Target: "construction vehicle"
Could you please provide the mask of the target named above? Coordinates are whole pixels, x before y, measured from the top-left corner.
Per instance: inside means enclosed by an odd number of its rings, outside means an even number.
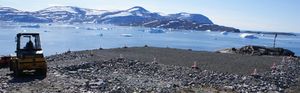
[[[14,57],[9,58],[11,59],[9,63],[10,70],[14,72],[12,73],[16,76],[19,76],[26,71],[29,72],[36,72],[34,73],[42,76],[46,76],[47,72],[47,67],[46,60],[45,60],[41,46],[39,33],[18,33],[16,37],[16,52],[15,50],[16,56]]]
[[[3,56],[1,57],[0,58],[0,68],[5,67],[7,67],[9,62],[11,61],[12,57],[13,56]]]

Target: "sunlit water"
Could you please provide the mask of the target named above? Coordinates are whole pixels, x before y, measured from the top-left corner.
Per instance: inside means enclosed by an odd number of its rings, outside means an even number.
[[[29,25],[24,23],[13,23],[1,22],[0,29],[0,55],[6,55],[13,54],[15,50],[16,43],[15,42],[15,37],[16,33],[21,32],[39,32],[41,35],[42,47],[45,55],[50,55],[64,52],[68,50],[74,51],[81,50],[96,49],[101,47],[104,48],[116,48],[126,46],[130,47],[137,46],[143,46],[145,45],[159,47],[165,47],[185,49],[190,49],[204,51],[214,51],[225,48],[236,47],[240,47],[246,45],[250,45],[273,46],[273,35],[257,35],[260,39],[248,39],[240,38],[238,33],[230,33],[227,35],[223,35],[218,32],[194,31],[188,31],[182,30],[172,31],[166,30],[166,33],[150,33],[146,31],[150,28],[136,27],[128,27],[120,26],[88,24],[75,24],[71,25],[65,24],[40,24],[41,28],[22,28],[19,26],[25,25]],[[300,55],[300,39],[299,35],[295,36],[286,36],[278,35],[276,46],[286,48],[294,51],[296,55]],[[126,34],[132,37],[126,37],[121,34]]]

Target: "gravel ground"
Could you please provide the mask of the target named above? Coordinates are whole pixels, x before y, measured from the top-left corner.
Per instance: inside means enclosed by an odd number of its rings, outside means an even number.
[[[48,73],[46,78],[34,76],[29,73],[20,78],[15,78],[11,76],[11,72],[6,68],[0,69],[0,93],[13,92],[31,93],[52,92],[65,92],[70,93],[95,92],[121,93],[134,92],[165,92],[169,93],[180,92],[296,92],[299,84],[300,67],[299,60],[288,60],[286,57],[284,61],[281,57],[259,56],[252,56],[225,54],[192,51],[164,48],[124,48],[116,49],[92,50],[73,52],[68,52],[47,57],[48,63]],[[194,69],[190,67],[196,60],[199,69]],[[254,68],[257,68],[258,74],[254,76],[250,75]],[[270,68],[274,62],[275,64],[272,69]]]
[[[215,53],[211,52],[199,51],[190,51],[179,49],[164,48],[144,47],[134,47],[132,48],[121,48],[111,49],[86,51],[74,52],[77,54],[93,54],[94,56],[89,58],[88,60],[108,60],[114,58],[119,57],[120,55],[129,59],[139,60],[143,62],[152,62],[154,58],[156,58],[159,64],[183,66],[191,67],[195,63],[193,62],[197,62],[198,65],[204,69],[211,70],[219,72],[227,73],[232,73],[246,75],[250,74],[256,67],[258,72],[268,71],[274,62],[275,63],[277,64],[281,62],[282,58],[283,57],[265,56],[253,56],[247,55],[229,54]],[[62,56],[60,55],[54,55],[57,56]]]

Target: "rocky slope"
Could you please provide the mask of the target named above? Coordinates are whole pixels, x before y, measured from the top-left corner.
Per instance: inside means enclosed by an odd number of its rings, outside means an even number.
[[[47,23],[51,22],[70,23],[90,23],[107,24],[111,24],[129,26],[142,26],[160,28],[184,29],[191,30],[202,30],[223,31],[228,31],[239,32],[239,30],[231,27],[220,26],[212,22],[209,18],[205,16],[200,14],[180,13],[164,15],[158,14],[160,13],[151,12],[143,8],[138,6],[125,10],[112,11],[104,10],[89,9],[70,6],[54,6],[41,10],[32,12],[22,11],[13,8],[7,7],[0,7],[0,21],[24,22],[28,22]]]

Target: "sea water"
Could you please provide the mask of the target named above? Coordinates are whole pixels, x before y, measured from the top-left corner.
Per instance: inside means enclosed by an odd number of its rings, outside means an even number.
[[[166,47],[184,49],[190,49],[200,51],[214,51],[226,48],[236,47],[238,48],[247,45],[257,45],[271,47],[273,46],[274,35],[263,35],[255,34],[259,39],[251,39],[241,38],[239,33],[229,33],[225,35],[218,32],[197,31],[189,30],[171,30],[163,29],[166,33],[149,33],[150,28],[140,27],[117,26],[111,25],[89,24],[69,24],[55,23],[47,24],[49,23],[39,24],[41,28],[23,28],[20,26],[29,25],[33,24],[26,23],[0,22],[0,55],[5,55],[14,54],[15,49],[16,45],[15,40],[16,33],[23,32],[36,32],[40,33],[41,37],[42,47],[45,55],[51,55],[65,52],[69,50],[74,51],[94,49],[102,48],[106,49],[111,48],[117,48],[125,46],[132,47],[140,47],[145,45],[157,47]],[[296,55],[300,55],[300,34],[297,34],[297,36],[292,36],[278,35],[276,43],[276,47],[281,47],[292,50]]]

